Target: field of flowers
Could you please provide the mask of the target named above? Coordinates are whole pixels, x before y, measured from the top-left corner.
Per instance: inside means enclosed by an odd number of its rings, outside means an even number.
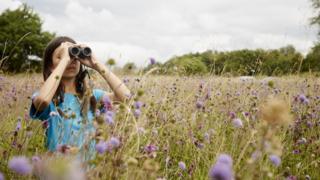
[[[45,137],[45,122],[30,119],[29,114],[32,93],[41,86],[42,78],[41,74],[24,74],[26,75],[0,76],[0,123],[0,179],[35,179],[39,178],[54,179],[237,179],[320,179],[319,167],[320,163],[320,79],[313,76],[300,77],[294,76],[277,78],[265,77],[243,77],[235,78],[221,77],[135,76],[123,77],[124,81],[133,93],[133,99],[126,104],[112,105],[105,99],[105,111],[96,113],[96,121],[97,131],[94,137],[98,142],[96,146],[97,156],[94,160],[89,162],[91,168],[85,172],[80,167],[79,163],[72,160],[72,155],[78,150],[61,146],[58,156],[47,155],[44,147]],[[109,90],[106,82],[98,76],[93,76],[95,87]]]

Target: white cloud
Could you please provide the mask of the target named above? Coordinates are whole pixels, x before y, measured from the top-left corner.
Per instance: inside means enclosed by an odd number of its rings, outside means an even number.
[[[0,8],[0,12],[5,11],[3,10],[10,8],[8,9],[13,10],[20,6],[22,3],[20,1],[6,0],[0,0],[0,5],[1,3]]]
[[[155,57],[162,62],[173,56],[191,52],[204,51],[208,49],[217,50],[230,50],[246,48],[277,48],[290,44],[294,45],[297,49],[305,54],[316,40],[316,29],[309,26],[309,18],[313,15],[310,0],[304,0],[236,0],[201,0],[197,1],[189,0],[163,0],[159,1],[141,0],[134,1],[126,0],[119,0],[115,1],[109,0],[66,0],[40,0],[20,0],[20,2],[26,2],[36,10],[44,20],[44,28],[50,31],[54,31],[61,35],[67,35],[80,42],[88,42],[96,51],[98,56],[105,60],[110,57],[117,59],[120,65],[128,61],[133,61],[140,66],[145,64],[149,57]],[[19,1],[0,0],[2,7],[13,7],[12,3],[19,3]]]

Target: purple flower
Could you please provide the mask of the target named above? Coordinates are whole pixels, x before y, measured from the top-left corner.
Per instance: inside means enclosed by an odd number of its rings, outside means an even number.
[[[99,141],[99,143],[95,145],[95,148],[98,153],[103,154],[108,148],[108,144],[107,143],[103,141]]]
[[[225,154],[221,154],[217,159],[217,160],[216,164],[212,166],[209,172],[209,179],[212,180],[232,180],[233,178],[232,162],[232,158],[229,155]]]
[[[124,83],[128,83],[129,81],[129,79],[128,78],[124,78],[123,81]]]
[[[137,119],[141,114],[141,111],[139,109],[135,109],[134,111],[134,115]]]
[[[234,112],[229,112],[229,115],[231,119],[234,119],[236,117],[236,113]]]
[[[112,147],[113,148],[118,148],[120,146],[120,142],[118,138],[114,137],[111,137],[109,141],[109,143]]]
[[[0,171],[0,180],[4,180],[4,177],[2,173]]]
[[[220,154],[218,158],[217,157],[217,162],[225,164],[231,167],[232,167],[233,163],[233,161],[231,157],[232,156],[230,156],[227,154]]]
[[[204,102],[200,100],[199,99],[196,103],[196,107],[199,109],[203,107],[204,106]]]
[[[180,161],[178,164],[180,168],[180,169],[185,170],[186,170],[186,166],[184,162]]]
[[[249,112],[243,112],[242,114],[246,117],[250,116],[249,115]]]
[[[41,160],[39,156],[33,156],[32,158],[32,162],[36,163],[37,162],[41,161]]]
[[[110,100],[109,96],[103,96],[103,102],[105,110],[105,111],[113,109],[112,108],[112,104]]]
[[[16,126],[16,131],[19,131],[21,128],[21,120],[19,118]]]
[[[107,114],[105,114],[104,117],[105,122],[110,125],[114,125],[114,121],[112,117],[113,116],[111,116]]]
[[[143,105],[144,104],[140,101],[136,101],[134,104],[135,109],[140,109]]]
[[[157,62],[156,61],[155,59],[151,57],[149,60],[150,60],[150,64],[153,65]]]
[[[10,160],[8,165],[10,169],[14,171],[19,174],[24,175],[30,174],[32,171],[32,166],[29,161],[29,159],[24,156],[15,156]]]
[[[158,147],[154,145],[150,144],[151,145],[148,145],[144,147],[144,151],[147,153],[151,153],[157,151],[158,149]]]
[[[232,125],[233,123],[234,127],[239,128],[243,127],[243,124],[241,119],[240,118],[236,118],[232,120]]]
[[[309,99],[303,94],[299,94],[301,95],[298,95],[298,100],[299,98],[300,103],[307,104],[309,103]]]
[[[272,163],[277,167],[281,164],[281,160],[279,156],[272,154],[274,155],[270,155],[269,158]]]

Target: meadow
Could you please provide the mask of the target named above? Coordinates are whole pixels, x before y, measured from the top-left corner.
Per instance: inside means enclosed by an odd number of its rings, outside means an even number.
[[[46,159],[44,146],[45,136],[45,126],[41,121],[30,119],[29,114],[32,93],[41,86],[42,74],[21,74],[12,76],[0,75],[0,159],[0,171],[5,179],[38,179],[39,174],[49,173],[52,179],[72,177],[76,179],[83,179],[83,175],[88,179],[234,179],[320,179],[319,167],[320,160],[320,79],[314,76],[252,77],[185,76],[121,76],[133,94],[131,101],[125,104],[112,105],[112,114],[101,121],[97,120],[98,134],[95,138],[104,142],[111,142],[112,146],[105,149],[97,146],[97,158],[89,163],[95,166],[87,172],[65,165],[73,161],[66,159],[72,151],[58,157],[54,160],[48,161],[50,165],[39,167],[38,163]],[[13,157],[24,157],[28,160],[23,167],[16,168],[9,164]],[[108,85],[101,77],[93,75],[94,87],[108,90]]]

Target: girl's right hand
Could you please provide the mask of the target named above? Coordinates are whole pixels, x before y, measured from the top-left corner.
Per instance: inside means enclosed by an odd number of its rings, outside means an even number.
[[[68,61],[70,64],[71,59],[70,57],[68,48],[74,45],[73,43],[69,42],[64,42],[57,48],[58,52],[58,57],[60,60],[61,61]]]

